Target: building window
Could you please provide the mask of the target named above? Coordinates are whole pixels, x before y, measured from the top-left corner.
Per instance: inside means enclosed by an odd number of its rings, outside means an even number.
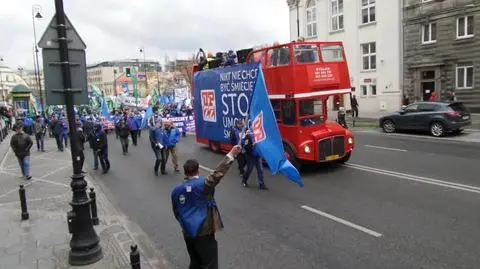
[[[364,24],[374,22],[376,21],[375,14],[375,0],[361,0],[362,2],[361,12],[362,18],[362,24]]]
[[[309,37],[316,37],[317,33],[317,19],[316,4],[316,0],[310,0],[307,2],[306,11],[306,36]]]
[[[368,90],[366,85],[361,85],[360,87],[361,91],[361,93],[360,91],[361,96],[367,96],[368,94]]]
[[[464,16],[466,17],[461,17],[457,19],[457,38],[464,38],[473,37],[474,33],[474,29],[473,22],[474,24],[473,17],[474,16]]]
[[[456,83],[457,89],[469,89],[473,88],[473,76],[474,78],[473,69],[474,71],[473,66],[457,66],[456,71]]]
[[[344,29],[343,14],[343,0],[331,0],[331,31],[337,31],[342,30]]]
[[[372,84],[368,85],[361,85],[360,88],[360,95],[363,96],[377,96],[377,88],[375,84]]]
[[[377,94],[377,90],[376,85],[372,84],[371,86],[370,84],[370,95],[372,96],[376,96]]]
[[[362,55],[362,70],[366,71],[375,70],[376,68],[376,45],[375,41],[370,43],[363,44],[361,45]]]
[[[436,23],[427,23],[422,26],[422,43],[424,44],[435,43],[437,39],[436,40],[437,28]]]

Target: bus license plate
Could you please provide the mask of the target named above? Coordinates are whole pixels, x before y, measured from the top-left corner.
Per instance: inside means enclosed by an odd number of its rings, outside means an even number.
[[[469,119],[469,116],[464,116],[461,118],[465,120]]]
[[[331,156],[327,156],[326,159],[327,161],[331,161],[335,160],[340,159],[340,156],[338,155],[329,155]]]

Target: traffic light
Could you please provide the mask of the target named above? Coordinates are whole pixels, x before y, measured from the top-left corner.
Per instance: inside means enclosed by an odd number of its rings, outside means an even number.
[[[131,68],[126,68],[126,75],[127,77],[131,77]]]

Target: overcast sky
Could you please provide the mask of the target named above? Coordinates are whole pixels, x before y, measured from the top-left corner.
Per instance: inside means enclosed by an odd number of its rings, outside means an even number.
[[[172,57],[184,58],[201,48],[212,51],[244,48],[259,44],[289,41],[288,8],[285,0],[64,0],[65,12],[87,45],[87,64],[106,60],[143,57],[137,50],[145,45],[146,58],[158,60],[163,64],[165,53]],[[43,19],[36,20],[37,39],[39,39],[54,14],[54,0],[1,0],[0,17],[0,55],[10,67],[15,69],[20,66],[30,70],[33,66],[33,31],[31,15],[32,5],[39,4],[42,8]]]

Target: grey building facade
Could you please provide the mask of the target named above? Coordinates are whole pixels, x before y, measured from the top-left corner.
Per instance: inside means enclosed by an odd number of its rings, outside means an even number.
[[[480,113],[480,0],[404,0],[403,22],[404,58],[403,67],[404,93],[412,100],[452,100],[454,95],[457,100],[462,102],[473,112]]]

